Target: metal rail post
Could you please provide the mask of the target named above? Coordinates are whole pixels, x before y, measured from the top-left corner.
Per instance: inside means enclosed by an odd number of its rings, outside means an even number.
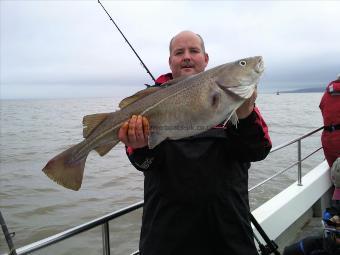
[[[301,141],[299,138],[298,143],[298,185],[301,186],[302,186],[302,168],[301,153]]]
[[[9,233],[7,226],[0,210],[0,224],[6,240],[8,246],[10,250],[9,255],[17,255],[16,250],[14,246],[12,238],[15,234],[13,231],[13,233]]]
[[[103,255],[110,255],[110,245],[109,228],[109,224],[108,222],[104,222],[106,223],[102,224],[102,233],[103,249]]]

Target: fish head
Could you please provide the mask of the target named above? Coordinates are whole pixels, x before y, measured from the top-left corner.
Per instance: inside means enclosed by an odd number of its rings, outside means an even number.
[[[220,66],[214,76],[215,77],[215,81],[220,88],[226,92],[235,94],[240,97],[244,98],[248,98],[251,96],[259,81],[260,77],[264,70],[264,64],[262,56],[251,57],[242,59]]]

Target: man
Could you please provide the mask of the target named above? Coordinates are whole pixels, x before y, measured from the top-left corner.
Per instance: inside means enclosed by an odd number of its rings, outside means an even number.
[[[140,251],[142,255],[193,254],[215,254],[250,255],[257,254],[249,221],[248,176],[249,162],[264,159],[271,149],[271,144],[265,123],[254,105],[256,97],[256,91],[253,96],[248,100],[236,111],[240,120],[237,127],[230,125],[226,128],[219,126],[196,136],[178,140],[166,140],[152,150],[147,148],[149,124],[147,118],[140,116],[134,116],[122,126],[119,132],[119,138],[127,147],[127,153],[130,160],[137,169],[144,172],[145,177],[144,186],[144,204],[140,242]],[[170,43],[170,51],[169,64],[172,73],[160,76],[155,83],[159,85],[171,79],[196,74],[205,70],[209,60],[209,56],[205,51],[204,42],[200,36],[190,31],[183,31],[174,37]]]

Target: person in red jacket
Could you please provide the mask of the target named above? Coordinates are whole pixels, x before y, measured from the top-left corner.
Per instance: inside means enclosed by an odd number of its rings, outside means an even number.
[[[219,254],[248,255],[258,254],[254,242],[253,234],[249,218],[248,177],[248,171],[251,161],[256,161],[264,159],[272,148],[267,126],[254,104],[257,94],[256,90],[251,98],[244,103],[237,111],[239,122],[237,127],[230,124],[226,127],[218,126],[198,135],[178,140],[165,140],[153,149],[147,148],[149,124],[147,119],[142,116],[134,116],[122,126],[119,132],[119,138],[126,146],[128,156],[131,162],[136,168],[144,173],[144,203],[139,247],[141,255],[194,254],[215,255]],[[171,79],[196,74],[205,70],[209,60],[209,56],[205,51],[204,42],[200,36],[190,31],[184,31],[174,36],[170,43],[169,65],[172,72],[161,76],[156,81],[156,86],[162,86],[161,84]]]
[[[334,162],[340,155],[340,73],[337,77],[337,79],[329,83],[324,93],[319,106],[321,110],[323,118],[324,128],[321,138],[324,153],[327,161],[331,168]],[[336,188],[332,200],[340,200],[340,190]]]

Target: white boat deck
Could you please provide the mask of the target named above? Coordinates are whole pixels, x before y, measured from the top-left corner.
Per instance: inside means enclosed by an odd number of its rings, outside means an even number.
[[[303,177],[301,186],[296,182],[261,206],[252,212],[254,216],[263,228],[267,235],[279,245],[279,250],[283,250],[285,246],[289,245],[298,241],[307,236],[322,234],[322,229],[321,216],[324,209],[329,206],[330,199],[330,195],[329,191],[332,185],[330,178],[330,174],[328,164],[324,161]],[[258,232],[254,228],[255,233]]]
[[[322,218],[320,217],[314,217],[310,219],[305,226],[304,225],[300,231],[296,233],[295,242],[297,242],[304,238],[309,236],[322,235],[323,233],[323,227],[322,222],[321,224]]]

